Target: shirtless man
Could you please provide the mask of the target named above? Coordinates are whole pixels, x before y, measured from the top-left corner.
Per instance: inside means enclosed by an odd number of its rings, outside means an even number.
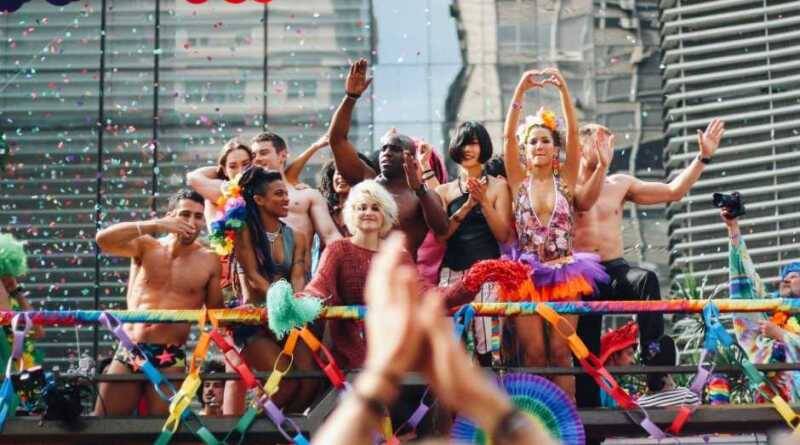
[[[376,172],[360,159],[355,148],[348,138],[353,110],[358,99],[369,86],[372,80],[366,76],[368,67],[366,59],[361,59],[351,65],[345,84],[346,95],[333,117],[329,132],[330,144],[333,152],[337,170],[347,183],[354,185],[363,180],[373,177],[393,195],[399,208],[399,229],[405,233],[408,248],[415,260],[418,248],[425,238],[429,229],[437,236],[444,236],[448,229],[448,217],[437,194],[426,187],[421,178],[419,164],[416,154],[417,146],[410,137],[391,131],[383,138],[379,158],[380,173],[376,177]]]
[[[319,191],[302,184],[293,185],[284,178],[289,194],[290,203],[288,216],[281,220],[304,235],[309,253],[315,232],[320,236],[323,242],[327,244],[341,237],[328,211],[327,202]],[[288,148],[284,139],[275,133],[269,132],[262,132],[251,139],[251,147],[253,154],[252,164],[266,169],[279,171],[283,175],[288,155]],[[187,183],[214,203],[221,195],[220,189],[223,181],[215,177],[217,168],[211,166],[199,168],[187,174]],[[311,146],[322,148],[328,144],[327,138],[323,136]],[[310,260],[306,266],[307,274],[310,270]]]
[[[717,149],[724,131],[724,122],[714,118],[703,133],[698,130],[698,143],[700,150],[696,158],[676,177],[668,183],[646,182],[627,174],[615,174],[607,177],[596,202],[590,210],[577,213],[574,244],[575,250],[597,253],[602,258],[604,267],[613,280],[607,285],[599,284],[599,293],[591,298],[598,300],[660,300],[660,290],[657,275],[649,270],[629,265],[623,257],[623,243],[622,232],[624,203],[629,201],[641,205],[663,204],[680,200],[698,179]],[[644,364],[659,362],[659,341],[664,334],[663,314],[644,313],[638,315],[637,320],[640,327],[640,342]],[[578,183],[582,184],[588,179],[598,161],[596,151],[587,149],[593,146],[592,139],[602,133],[609,134],[608,129],[596,124],[586,124],[580,130],[583,153]],[[580,316],[578,334],[594,353],[599,353],[602,316],[598,315]],[[577,379],[577,400],[579,406],[598,406],[598,388],[590,377],[583,375]],[[647,380],[651,390],[656,390],[664,376],[651,374]],[[607,149],[613,151],[613,145],[608,144]]]
[[[132,310],[165,309],[198,309],[202,307],[218,308],[223,306],[222,293],[219,285],[220,264],[216,255],[202,246],[196,239],[204,224],[204,199],[197,192],[182,190],[172,197],[166,217],[140,222],[126,222],[113,225],[97,233],[96,242],[104,253],[115,256],[130,257],[134,265],[134,279],[127,297],[127,309]],[[186,353],[183,349],[190,331],[190,324],[126,324],[125,330],[129,337],[140,346],[153,365],[164,373],[184,373]],[[149,382],[132,382],[110,383],[99,383],[99,395],[95,408],[95,415],[131,415],[143,394],[152,415],[165,415],[168,411],[168,403],[161,399]],[[136,372],[143,360],[139,357],[133,356],[120,345],[105,374],[128,374]],[[160,233],[169,233],[166,237],[157,239],[153,236]]]

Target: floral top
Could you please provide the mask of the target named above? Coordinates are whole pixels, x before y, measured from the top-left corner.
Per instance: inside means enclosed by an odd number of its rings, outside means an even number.
[[[568,199],[569,194],[555,176],[554,178],[555,196],[555,205],[548,225],[543,224],[534,210],[530,197],[533,188],[531,178],[521,184],[515,197],[513,203],[516,230],[518,235],[518,247],[524,253],[533,253],[537,255],[540,261],[545,262],[562,258],[572,255],[572,243],[574,235],[574,217],[572,205]]]

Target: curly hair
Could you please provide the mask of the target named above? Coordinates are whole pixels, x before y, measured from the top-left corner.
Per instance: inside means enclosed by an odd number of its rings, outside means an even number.
[[[457,127],[455,136],[451,142],[448,151],[450,158],[455,162],[459,164],[462,162],[464,154],[464,147],[474,141],[478,141],[480,149],[478,162],[484,164],[490,159],[493,153],[493,147],[491,139],[485,127],[480,123],[476,121],[465,121]]]
[[[378,203],[384,218],[383,224],[380,229],[380,236],[384,238],[398,222],[398,207],[392,195],[382,186],[374,180],[364,180],[352,188],[345,203],[343,210],[343,220],[350,233],[355,233],[357,228],[357,218],[355,214],[356,207],[360,204],[366,201],[372,201]]]

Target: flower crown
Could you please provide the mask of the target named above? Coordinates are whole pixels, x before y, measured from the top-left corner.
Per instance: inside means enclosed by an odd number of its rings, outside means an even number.
[[[525,122],[518,127],[517,134],[518,141],[521,143],[527,139],[528,134],[533,127],[543,127],[548,129],[553,132],[558,132],[558,120],[556,114],[552,111],[541,107],[534,116],[529,115],[525,117]]]
[[[224,182],[221,188],[222,195],[215,204],[219,210],[217,213],[217,218],[211,223],[209,239],[210,245],[217,255],[223,256],[230,255],[233,251],[236,234],[245,224],[246,212],[246,205],[239,182],[241,177],[241,173],[230,181]]]

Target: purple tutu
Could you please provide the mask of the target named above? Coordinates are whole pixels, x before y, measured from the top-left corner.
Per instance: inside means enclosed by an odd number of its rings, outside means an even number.
[[[533,301],[574,301],[597,292],[597,283],[608,283],[611,279],[601,264],[599,255],[582,252],[575,252],[570,256],[547,262],[540,262],[537,255],[530,253],[525,253],[513,248],[503,257],[528,264],[533,270],[531,276],[535,293]]]

